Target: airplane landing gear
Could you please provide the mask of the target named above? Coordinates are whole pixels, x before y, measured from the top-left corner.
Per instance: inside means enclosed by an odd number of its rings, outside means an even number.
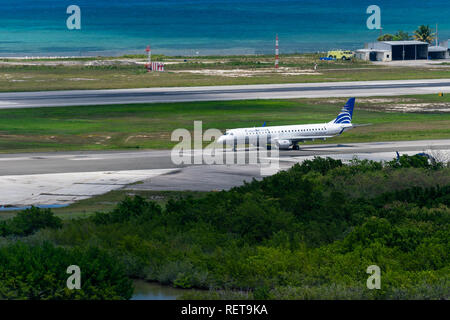
[[[292,150],[300,150],[300,149],[299,145],[295,144],[292,146]]]

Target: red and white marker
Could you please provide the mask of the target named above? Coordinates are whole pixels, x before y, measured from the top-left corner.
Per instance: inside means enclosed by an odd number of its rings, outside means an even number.
[[[164,66],[165,65],[161,62],[152,62],[151,65],[151,70],[154,71],[159,71],[163,72],[165,71]]]
[[[278,69],[279,65],[279,44],[278,33],[276,36],[276,42],[275,59],[275,68]]]
[[[164,63],[162,62],[152,62],[151,59],[151,49],[150,44],[148,47],[147,45],[146,51],[148,55],[148,61],[145,66],[148,72],[156,71],[163,72],[165,71]]]

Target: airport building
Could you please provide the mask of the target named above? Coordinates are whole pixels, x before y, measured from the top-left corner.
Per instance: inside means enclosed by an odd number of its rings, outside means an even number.
[[[379,41],[366,43],[364,49],[356,50],[355,54],[358,59],[369,61],[388,61],[411,60],[442,59],[450,59],[450,39],[445,41],[440,45],[435,46],[431,46],[427,42],[423,42],[414,40],[402,41]]]
[[[372,61],[388,61],[411,60],[428,59],[429,47],[429,43],[415,40],[409,40],[407,41],[379,41],[366,43],[364,49],[360,49],[356,51],[356,57],[363,60]]]

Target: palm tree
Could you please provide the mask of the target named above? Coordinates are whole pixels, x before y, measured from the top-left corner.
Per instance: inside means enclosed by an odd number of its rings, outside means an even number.
[[[417,40],[430,43],[431,44],[435,38],[435,33],[432,33],[432,32],[429,26],[422,25],[421,24],[415,32],[414,30],[414,38]]]

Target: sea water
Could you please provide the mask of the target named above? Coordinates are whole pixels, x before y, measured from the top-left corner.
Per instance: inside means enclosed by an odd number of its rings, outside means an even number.
[[[0,0],[0,56],[54,55],[77,56],[102,55],[115,55],[127,53],[145,53],[145,47],[150,43],[153,53],[173,55],[240,54],[273,53],[276,33],[280,38],[280,52],[285,53],[325,51],[333,48],[352,49],[362,48],[365,42],[376,40],[381,30],[369,30],[365,24],[369,16],[366,12],[368,5],[377,4],[381,10],[381,24],[385,33],[395,33],[398,29],[411,33],[421,24],[427,24],[434,29],[437,22],[441,40],[450,38],[450,2],[446,0],[410,0],[406,1],[388,0],[179,0],[152,1],[146,0]],[[65,22],[69,16],[66,11],[71,4],[81,8],[81,30],[69,30]]]

